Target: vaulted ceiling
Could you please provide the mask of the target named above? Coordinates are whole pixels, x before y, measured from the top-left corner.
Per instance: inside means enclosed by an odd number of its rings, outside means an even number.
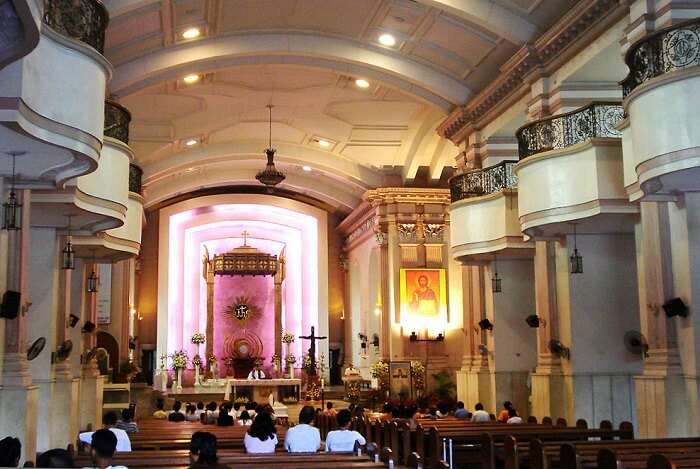
[[[179,191],[217,185],[254,183],[255,170],[261,168],[268,135],[267,104],[274,105],[272,135],[282,169],[299,177],[288,178],[289,190],[318,191],[325,185],[334,195],[332,204],[347,212],[365,189],[380,185],[387,174],[399,175],[408,182],[424,167],[430,179],[439,179],[452,164],[458,152],[450,142],[440,140],[434,130],[447,113],[483,87],[518,48],[561,17],[574,0],[106,0],[111,17],[105,53],[116,69],[109,90],[133,112],[131,145],[146,174],[146,187],[161,200]],[[381,45],[378,38],[387,32],[395,38],[394,46]],[[189,177],[193,182],[170,192],[163,189]],[[201,35],[194,39],[183,39],[184,30],[198,28]],[[195,73],[198,81],[187,84],[182,78]],[[355,82],[364,79],[370,86],[361,89]],[[195,183],[193,173],[200,174],[201,184]]]

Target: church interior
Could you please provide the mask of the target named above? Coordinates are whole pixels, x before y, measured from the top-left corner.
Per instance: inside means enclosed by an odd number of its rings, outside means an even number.
[[[700,1],[677,0],[0,0],[0,467],[254,467],[597,468],[700,468],[700,316],[696,335],[695,306],[700,306],[700,49]],[[292,433],[311,426],[322,441],[317,449],[295,455]],[[267,418],[277,433],[270,452],[253,450],[273,440],[257,436]],[[214,456],[196,446],[197,431],[212,437]],[[54,449],[73,462],[50,466]],[[128,433],[128,453],[113,428]],[[333,442],[356,434],[346,449]]]

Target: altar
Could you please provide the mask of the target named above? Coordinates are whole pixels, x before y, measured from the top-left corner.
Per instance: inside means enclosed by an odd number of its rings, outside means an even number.
[[[272,393],[276,402],[284,402],[285,397],[292,394],[286,391],[293,389],[294,396],[299,403],[301,400],[301,379],[294,379],[262,379],[258,380],[240,379],[228,379],[226,383],[224,394],[224,400],[231,400],[235,401],[238,396],[240,390],[245,390],[245,388],[251,388],[251,393],[247,397],[256,402],[262,402],[267,401],[269,395]]]

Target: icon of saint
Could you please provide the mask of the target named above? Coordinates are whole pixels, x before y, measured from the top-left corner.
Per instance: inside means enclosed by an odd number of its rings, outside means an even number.
[[[424,316],[434,316],[438,315],[438,302],[436,293],[430,286],[430,280],[428,276],[424,275],[419,275],[417,279],[417,286],[413,292],[410,304],[412,312]]]

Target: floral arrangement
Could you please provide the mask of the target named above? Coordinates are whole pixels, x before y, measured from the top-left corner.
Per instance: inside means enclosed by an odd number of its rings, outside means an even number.
[[[388,389],[389,383],[389,363],[383,360],[379,360],[370,366],[370,371],[371,377],[377,379],[380,389]]]
[[[296,358],[293,354],[289,354],[288,356],[287,354],[285,361],[288,365],[296,363]]]
[[[202,361],[199,355],[195,355],[192,360],[192,363],[195,368],[200,368],[202,365]]]
[[[304,354],[302,363],[302,367],[306,372],[307,374],[312,375],[316,374],[317,370],[317,363],[313,361],[309,355],[305,355]]]
[[[281,356],[276,353],[274,353],[271,358],[271,363],[276,366],[279,367],[281,363]]]
[[[228,367],[232,367],[234,363],[233,358],[231,357],[229,357],[224,360],[224,364]]]
[[[206,338],[204,334],[200,332],[196,332],[192,335],[191,339],[191,343],[197,345],[203,344],[205,342]]]
[[[423,390],[425,387],[425,378],[424,380],[425,372],[425,367],[421,361],[410,361],[410,371],[413,383],[416,390]]]
[[[232,402],[236,403],[243,404],[248,404],[249,402],[249,398],[245,396],[240,396],[242,397],[238,397]]]
[[[295,337],[294,334],[287,331],[288,332],[283,332],[282,337],[282,342],[286,344],[290,344],[294,342],[295,341]]]
[[[172,363],[173,370],[184,369],[187,367],[188,360],[188,354],[183,350],[176,351],[171,355]]]
[[[217,362],[217,360],[216,356],[212,355],[208,357],[208,362],[212,363],[213,362]]]

